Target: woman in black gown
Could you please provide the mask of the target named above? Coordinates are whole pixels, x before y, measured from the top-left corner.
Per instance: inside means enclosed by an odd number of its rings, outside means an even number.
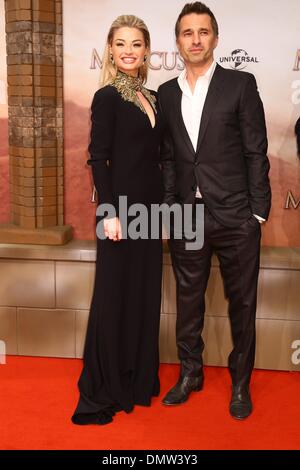
[[[105,424],[111,422],[116,411],[130,412],[135,404],[149,406],[151,402],[151,397],[159,395],[159,382],[158,373],[159,363],[158,342],[161,296],[162,254],[162,239],[125,239],[118,217],[104,220],[106,239],[97,239],[97,250],[96,273],[84,353],[84,366],[78,383],[80,398],[72,419],[74,424]],[[118,213],[118,196],[127,196],[127,204],[142,203],[148,208],[162,201],[163,190],[161,173],[159,165],[159,147],[162,131],[161,117],[156,101],[156,94],[143,86],[147,73],[150,44],[149,32],[142,20],[130,15],[118,17],[111,27],[104,56],[102,79],[105,85],[95,93],[92,105],[92,122],[89,164],[92,168],[94,182],[100,203],[111,203]]]

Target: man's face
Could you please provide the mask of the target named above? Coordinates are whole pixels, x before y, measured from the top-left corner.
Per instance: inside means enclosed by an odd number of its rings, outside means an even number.
[[[179,27],[179,35],[177,39],[177,46],[183,59],[186,64],[203,65],[212,61],[213,57],[213,52],[218,43],[218,38],[215,34],[212,28],[210,15],[206,14],[200,14],[193,13],[186,15],[181,19]]]

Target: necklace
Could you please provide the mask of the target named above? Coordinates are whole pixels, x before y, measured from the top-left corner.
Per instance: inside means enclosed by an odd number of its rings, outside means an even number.
[[[155,112],[157,113],[155,104],[156,100],[155,96],[150,93],[143,85],[142,78],[138,77],[134,77],[122,72],[118,70],[117,74],[111,85],[115,87],[125,101],[131,102],[137,106],[143,113],[147,114],[146,110],[138,98],[137,93],[139,90],[150,103]]]

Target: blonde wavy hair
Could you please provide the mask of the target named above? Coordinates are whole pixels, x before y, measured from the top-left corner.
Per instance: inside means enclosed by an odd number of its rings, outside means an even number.
[[[144,39],[146,47],[149,52],[147,55],[147,59],[139,69],[139,75],[143,80],[143,84],[147,80],[149,64],[150,46],[150,36],[149,31],[144,21],[137,17],[133,15],[121,15],[113,22],[111,26],[108,34],[105,48],[102,61],[102,70],[100,78],[100,87],[104,87],[112,82],[116,76],[117,72],[117,67],[111,61],[110,54],[109,50],[115,33],[118,29],[124,27],[135,28],[142,32]]]

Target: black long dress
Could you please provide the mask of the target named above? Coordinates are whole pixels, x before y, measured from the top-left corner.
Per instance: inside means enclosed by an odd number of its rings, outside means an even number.
[[[95,280],[84,352],[84,366],[78,383],[80,398],[72,419],[74,424],[105,424],[111,421],[115,411],[131,412],[135,404],[149,406],[151,402],[151,397],[159,395],[159,382],[158,373],[159,361],[158,342],[161,296],[162,256],[162,239],[123,239],[117,242],[97,239],[97,255]],[[149,208],[152,203],[158,204],[162,202],[163,189],[161,171],[159,165],[159,147],[162,131],[161,116],[157,105],[156,123],[153,129],[148,116],[132,102],[124,100],[115,87],[108,85],[95,93],[92,105],[92,118],[91,141],[89,148],[94,181],[99,197],[99,203],[111,203],[118,209],[118,196],[127,195],[129,204],[142,203]]]

